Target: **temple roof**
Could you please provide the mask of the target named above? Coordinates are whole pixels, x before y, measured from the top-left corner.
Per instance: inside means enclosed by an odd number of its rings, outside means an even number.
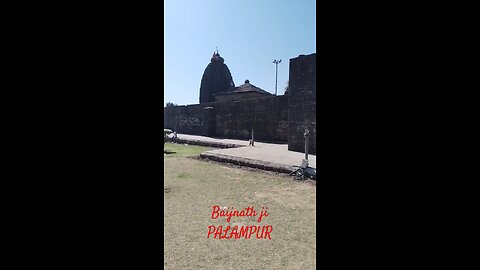
[[[233,91],[223,92],[215,94],[216,95],[222,95],[238,93],[253,92],[257,92],[266,95],[272,95],[272,94],[252,84],[250,84],[249,80],[246,80],[245,83],[237,87],[233,88]]]
[[[211,63],[217,62],[224,63],[224,59],[219,55],[218,50],[216,53],[214,52],[211,59]]]

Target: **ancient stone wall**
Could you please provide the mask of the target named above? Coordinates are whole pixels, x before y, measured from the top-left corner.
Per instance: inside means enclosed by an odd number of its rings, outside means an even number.
[[[180,133],[195,135],[202,135],[203,131],[203,126],[204,122],[203,118],[204,112],[204,108],[207,107],[207,104],[197,104],[195,105],[177,106],[164,108],[164,128],[168,128],[176,131]]]
[[[288,149],[294,151],[304,152],[305,148],[304,139],[304,132],[306,127],[310,130],[309,145],[309,153],[316,154],[316,135],[317,131],[316,118],[316,53],[309,55],[300,55],[299,57],[290,59],[289,76],[288,107]]]
[[[231,101],[247,99],[255,99],[265,97],[266,95],[256,92],[255,92],[251,91],[253,92],[237,93],[232,93],[224,95],[216,95],[215,98],[216,101]]]
[[[251,130],[254,129],[254,137],[256,141],[275,142],[281,142],[286,143],[288,139],[288,97],[284,96],[272,96],[254,99],[242,100],[235,102],[217,102],[214,106],[216,109],[216,135],[220,137],[242,139],[246,140],[251,138]]]
[[[251,138],[251,130],[254,129],[254,137],[256,141],[273,142],[279,142],[286,143],[288,139],[288,96],[271,96],[248,100],[243,100],[235,102],[230,101],[220,102],[212,102],[203,104],[169,107],[164,107],[164,128],[169,128],[180,133],[195,135],[202,135],[247,140]],[[213,114],[216,119],[211,119]],[[212,131],[212,125],[216,126]]]

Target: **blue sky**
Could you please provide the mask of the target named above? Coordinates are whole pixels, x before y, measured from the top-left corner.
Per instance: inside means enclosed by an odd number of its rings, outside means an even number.
[[[242,84],[248,79],[250,83],[271,93],[275,93],[275,64],[271,63],[275,59],[283,61],[278,65],[278,95],[283,94],[288,79],[289,65],[289,59],[296,57],[301,54],[307,55],[316,52],[316,4],[314,0],[164,0],[164,102],[171,102],[181,105],[198,104],[201,79],[205,69],[210,62],[210,58],[217,47],[231,73],[236,87]]]

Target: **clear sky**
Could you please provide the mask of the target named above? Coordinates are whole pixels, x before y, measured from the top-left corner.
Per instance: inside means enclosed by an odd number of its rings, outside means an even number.
[[[289,60],[302,54],[306,55],[316,53],[316,4],[314,0],[164,0],[164,101],[184,105],[199,103],[199,90],[203,73],[217,47],[232,75],[235,86],[242,85],[247,78],[252,84],[271,93],[275,93],[275,64],[272,63],[274,59],[283,61],[278,66],[278,81],[277,94],[282,96],[288,80]]]

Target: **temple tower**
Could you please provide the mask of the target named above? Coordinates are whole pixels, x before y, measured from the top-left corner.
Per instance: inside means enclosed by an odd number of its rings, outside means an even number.
[[[227,66],[224,62],[224,60],[217,51],[212,54],[211,63],[209,63],[205,70],[201,81],[199,103],[215,102],[214,94],[223,92],[227,92],[231,90],[235,87],[231,74]]]

